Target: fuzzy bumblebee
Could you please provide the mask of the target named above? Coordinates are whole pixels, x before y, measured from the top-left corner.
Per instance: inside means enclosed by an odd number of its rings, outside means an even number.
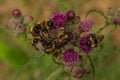
[[[64,28],[61,28],[60,31],[59,31],[57,36],[58,40],[62,46],[66,45],[68,42],[68,35],[65,31]]]
[[[33,47],[34,45],[35,49],[37,49],[36,46],[36,44],[40,43],[44,48],[44,51],[49,54],[50,53],[54,53],[56,49],[55,46],[54,40],[51,40],[49,33],[49,31],[53,26],[53,24],[51,20],[47,19],[41,22],[36,23],[35,25],[31,27],[30,31],[32,35],[33,39],[32,43],[33,41]]]
[[[91,35],[89,39],[86,43],[86,45],[93,47],[91,48],[98,47],[98,45],[104,38],[104,36],[102,35],[97,35],[99,36],[93,35],[92,36]]]
[[[43,32],[47,32],[54,27],[54,26],[53,22],[49,19],[47,19],[41,22],[38,22],[38,24],[40,28],[40,30],[45,31]]]
[[[54,40],[47,39],[43,41],[42,44],[45,49],[45,52],[48,54],[52,53],[53,55],[56,51],[56,49],[55,45]]]

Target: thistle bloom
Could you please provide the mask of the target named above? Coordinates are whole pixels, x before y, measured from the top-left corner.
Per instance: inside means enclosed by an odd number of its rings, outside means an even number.
[[[13,17],[16,18],[20,17],[21,15],[21,11],[18,9],[14,9],[12,12]]]
[[[66,14],[68,20],[71,19],[75,18],[75,12],[73,10],[69,10]]]
[[[21,33],[25,30],[24,26],[22,24],[18,24],[13,31],[13,35],[17,35],[16,36]]]
[[[16,30],[20,31],[24,31],[24,27],[23,24],[19,24],[16,26]]]
[[[78,70],[76,70],[73,75],[74,79],[75,78],[81,79],[84,75],[83,71],[80,69]]]
[[[79,27],[80,31],[85,32],[89,31],[92,27],[94,24],[94,22],[90,20],[86,20],[81,22]]]
[[[90,74],[91,72],[91,70],[90,69],[86,69],[85,72],[85,74]]]
[[[79,55],[77,55],[79,54],[72,49],[67,49],[69,50],[66,50],[63,54],[62,58],[63,62],[66,66],[74,66],[76,64],[81,61],[82,57]]]
[[[67,19],[66,15],[65,15],[61,13],[57,13],[53,16],[52,20],[55,26],[58,27],[64,27],[64,26],[66,23]]]
[[[114,18],[113,21],[113,23],[117,25],[118,24],[120,24],[120,19],[118,18]]]
[[[28,24],[33,21],[33,17],[31,16],[24,16],[24,22],[23,20],[24,24]]]
[[[9,22],[5,24],[5,27],[9,30],[13,30],[15,26],[16,25],[10,22]]]
[[[85,36],[80,40],[80,47],[83,52],[87,54],[89,54],[89,53],[93,48],[91,46],[87,45],[87,43],[90,38],[93,34],[89,34]]]

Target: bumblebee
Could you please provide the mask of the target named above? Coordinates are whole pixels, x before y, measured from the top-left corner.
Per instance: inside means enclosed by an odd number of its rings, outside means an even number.
[[[50,40],[46,38],[47,39],[43,39],[42,42],[39,37],[33,37],[33,45],[37,51],[38,50],[39,50],[36,45],[40,43],[44,48],[44,50],[47,54],[52,53],[54,54],[56,52],[56,48],[55,45],[54,40]]]
[[[68,42],[68,35],[65,31],[64,28],[61,28],[59,32],[58,33],[58,37],[57,35],[58,39],[58,40],[62,46],[67,44]]]
[[[40,43],[40,38],[38,37],[33,37],[32,42],[33,40],[32,44],[36,50],[40,50],[39,49],[36,45]]]
[[[38,44],[36,43],[40,42],[40,38],[38,37],[33,37],[33,44]]]
[[[53,22],[51,20],[47,19],[41,22],[39,22],[32,27],[30,28],[30,32],[31,32],[33,36],[39,36],[40,32],[48,33],[50,29],[52,29],[54,26]]]
[[[40,30],[40,25],[38,24],[36,24],[30,28],[30,33],[31,33],[33,37],[39,37],[40,36],[41,28]]]
[[[42,42],[42,43],[44,47],[45,51],[47,54],[52,53],[54,54],[56,52],[56,48],[55,45],[54,40],[44,40],[44,42]]]
[[[41,22],[38,22],[38,24],[39,24],[42,31],[47,32],[54,27],[54,25],[52,21],[53,20],[47,19]]]
[[[104,39],[104,36],[103,35],[95,36],[97,35],[92,35],[92,37],[91,35],[89,39],[86,43],[86,45],[93,47],[91,48],[97,47],[100,42]]]

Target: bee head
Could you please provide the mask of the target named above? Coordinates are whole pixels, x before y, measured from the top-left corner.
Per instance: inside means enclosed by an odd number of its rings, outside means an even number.
[[[55,24],[51,21],[53,20],[49,20],[47,23],[47,24],[51,29],[54,25]]]
[[[33,46],[35,46],[35,44],[39,44],[37,43],[41,41],[40,40],[37,36],[36,38],[33,38]]]
[[[97,39],[96,35],[91,35],[89,39],[86,43],[87,46],[91,46],[92,48],[97,47],[98,43],[98,39]]]
[[[33,32],[37,34],[39,34],[40,30],[40,25],[38,24],[33,27]]]
[[[62,42],[63,45],[66,45],[68,43],[68,39],[64,39]]]
[[[86,43],[87,46],[91,46],[91,41],[89,39]]]

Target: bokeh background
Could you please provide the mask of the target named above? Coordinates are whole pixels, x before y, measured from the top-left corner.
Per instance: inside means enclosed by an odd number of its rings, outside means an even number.
[[[34,50],[29,41],[25,40],[26,39],[20,38],[16,39],[9,34],[5,29],[5,25],[11,17],[11,11],[16,8],[21,10],[24,15],[31,15],[33,16],[35,21],[40,21],[47,18],[51,17],[53,13],[54,13],[58,11],[62,11],[64,12],[70,9],[74,9],[77,14],[78,15],[82,18],[80,19],[84,21],[86,12],[91,9],[98,9],[106,13],[107,15],[107,11],[109,7],[117,8],[120,7],[120,0],[0,0],[0,80],[13,80],[17,70],[21,68],[22,64],[23,65],[30,59],[34,56],[41,53]],[[93,58],[96,71],[96,73],[95,80],[119,80],[120,78],[120,28],[118,28],[110,35],[111,39],[105,39],[105,49],[98,54],[99,53],[94,53],[96,54],[92,56],[95,58]],[[46,80],[46,76],[47,78],[53,71],[59,67],[52,61],[51,56],[45,55],[44,55],[33,63],[32,65],[22,72],[21,73],[18,78],[18,80]],[[94,20],[96,24],[95,25],[96,29],[97,28],[105,21],[103,17],[102,17],[97,14],[92,14],[87,18]],[[61,74],[56,76],[56,78],[52,80],[67,80],[66,77],[61,77],[64,73]],[[111,26],[102,32],[102,34],[107,34],[107,32]],[[118,50],[119,51],[116,51],[111,47],[115,46]],[[91,80],[89,75],[87,79],[86,77],[85,80]]]

